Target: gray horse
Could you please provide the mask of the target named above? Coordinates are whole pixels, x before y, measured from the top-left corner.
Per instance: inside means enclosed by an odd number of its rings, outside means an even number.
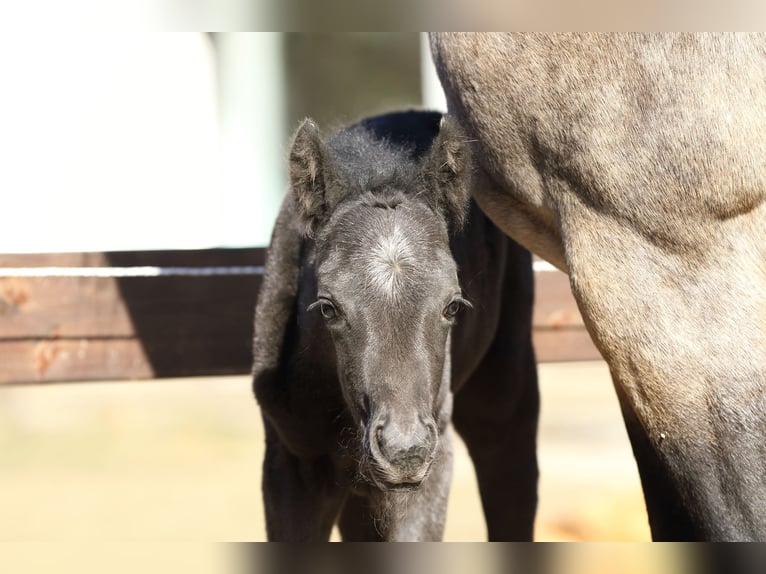
[[[366,119],[323,141],[314,123],[307,119],[297,131],[289,156],[290,191],[284,201],[269,249],[266,274],[255,313],[254,390],[262,411],[267,441],[263,473],[263,488],[268,538],[281,541],[326,541],[336,520],[344,540],[438,540],[442,538],[451,473],[450,419],[467,444],[476,469],[490,540],[531,540],[536,503],[537,467],[535,449],[539,401],[531,331],[532,279],[530,254],[497,230],[468,198],[472,172],[467,143],[457,127],[434,112],[402,112]]]
[[[475,143],[480,170],[474,195],[482,210],[512,237],[569,273],[572,289],[590,333],[610,367],[641,476],[653,536],[657,539],[766,540],[766,203],[766,36],[723,34],[510,34],[504,35],[440,34],[432,36],[432,50],[451,113]]]

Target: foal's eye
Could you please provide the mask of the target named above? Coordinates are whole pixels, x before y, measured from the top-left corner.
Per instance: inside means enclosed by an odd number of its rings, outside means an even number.
[[[311,311],[314,309],[318,308],[321,314],[324,319],[329,320],[335,319],[338,315],[338,313],[335,307],[331,301],[327,299],[321,298],[310,305],[307,310]]]
[[[460,309],[460,303],[457,301],[451,301],[448,305],[444,310],[443,314],[449,318],[453,317],[458,313]]]
[[[325,319],[331,319],[335,318],[337,314],[335,308],[329,301],[324,301],[319,304],[320,312]]]
[[[442,313],[445,318],[450,320],[454,318],[463,306],[471,307],[471,304],[466,300],[461,297],[457,297],[450,301],[450,303],[443,309]]]

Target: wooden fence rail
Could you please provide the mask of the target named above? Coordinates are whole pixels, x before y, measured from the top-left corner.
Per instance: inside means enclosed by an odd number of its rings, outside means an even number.
[[[264,263],[265,249],[214,249],[210,250],[0,255],[0,384],[84,380],[130,379],[182,376],[247,373],[251,367],[253,311],[261,281],[260,268]],[[539,362],[600,359],[590,340],[569,290],[567,277],[559,272],[540,272],[536,274],[536,303],[534,315],[534,339]]]

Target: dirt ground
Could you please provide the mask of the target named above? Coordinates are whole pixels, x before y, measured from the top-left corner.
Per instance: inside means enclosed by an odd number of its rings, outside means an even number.
[[[247,376],[9,387],[0,389],[0,540],[89,541],[127,540],[144,541],[220,541],[265,540],[260,493],[260,468],[263,451],[262,428]],[[541,472],[540,501],[536,531],[537,540],[637,541],[650,539],[639,481],[605,363],[541,364],[542,414],[539,447]],[[446,534],[449,541],[480,541],[486,538],[472,467],[462,443],[458,445]]]

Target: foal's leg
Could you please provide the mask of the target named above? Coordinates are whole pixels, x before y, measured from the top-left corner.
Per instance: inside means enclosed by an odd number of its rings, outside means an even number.
[[[574,198],[567,204],[562,218],[572,288],[590,332],[610,367],[640,471],[654,539],[766,540],[766,305],[766,250],[763,243],[765,208],[726,219],[700,219],[671,238],[652,237],[628,222],[585,206]]]
[[[533,287],[529,253],[516,244],[510,244],[504,299],[496,336],[490,348],[480,364],[456,395],[453,410],[453,423],[467,446],[475,467],[490,541],[532,541],[537,499],[538,471],[536,453],[536,439],[539,405],[536,364],[531,341],[531,312]]]
[[[304,460],[293,455],[279,441],[275,431],[271,428],[269,422],[265,421],[267,443],[263,469],[263,495],[268,541],[300,542],[316,542],[329,540],[331,530],[341,505],[343,493],[333,484],[330,462],[324,459]]]
[[[341,512],[338,524],[343,541],[359,542],[370,541],[384,541],[380,526],[376,523],[377,519],[373,507],[369,498],[361,496],[350,495],[345,502]]]

